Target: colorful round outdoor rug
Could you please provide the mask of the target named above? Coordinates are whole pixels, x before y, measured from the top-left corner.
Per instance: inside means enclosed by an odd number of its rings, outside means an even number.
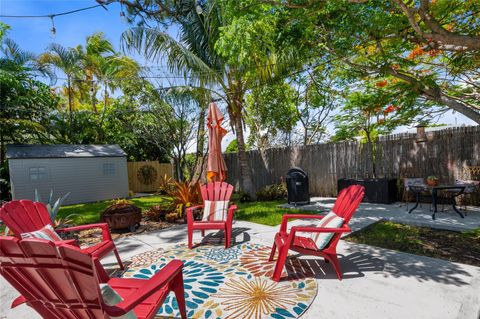
[[[239,245],[226,249],[220,246],[203,245],[191,250],[185,245],[177,245],[167,250],[160,249],[147,252],[133,257],[132,262],[122,276],[128,277],[148,279],[173,259],[181,259],[184,263],[183,274],[188,318],[228,319],[239,318],[246,319],[269,318],[281,319],[288,318],[297,318],[302,315],[313,301],[317,293],[317,284],[315,278],[308,278],[308,265],[301,265],[301,260],[295,259],[289,264],[296,268],[293,277],[290,273],[288,279],[277,283],[270,279],[275,263],[268,261],[270,247],[249,243]],[[158,314],[159,318],[167,317],[179,317],[178,305],[172,292],[166,299]]]

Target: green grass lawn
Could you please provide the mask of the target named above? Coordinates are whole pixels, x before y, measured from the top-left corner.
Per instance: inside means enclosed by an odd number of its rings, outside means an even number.
[[[295,209],[283,209],[276,206],[285,203],[285,200],[276,200],[274,201],[250,202],[245,203],[235,202],[239,208],[235,215],[235,219],[248,221],[266,225],[273,226],[280,224],[283,213],[297,213],[312,214],[315,212],[308,212]],[[61,207],[59,211],[59,217],[65,217],[71,214],[77,214],[72,218],[75,224],[82,224],[95,223],[100,220],[100,213],[109,205],[110,201],[87,203]],[[169,197],[163,196],[150,196],[146,197],[136,198],[132,199],[132,202],[143,210],[147,210],[149,207],[163,203],[167,201]]]
[[[349,241],[420,255],[480,266],[480,228],[467,232],[456,232],[443,230],[439,230],[425,227],[419,227],[390,222],[384,221],[380,221],[354,233],[344,238]]]
[[[287,201],[284,200],[277,200],[273,201],[252,202],[242,203],[236,203],[238,207],[238,210],[235,214],[235,219],[247,221],[270,226],[280,225],[283,215],[287,213],[291,214],[295,213],[308,214],[314,214],[317,212],[303,211],[296,209],[291,209],[279,208],[278,205],[283,204]]]

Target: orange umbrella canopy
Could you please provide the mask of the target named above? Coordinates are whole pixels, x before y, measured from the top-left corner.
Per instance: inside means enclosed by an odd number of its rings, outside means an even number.
[[[224,119],[224,116],[214,101],[209,104],[207,123],[209,140],[208,142],[209,148],[207,167],[207,177],[208,181],[224,181],[226,178],[226,173],[227,169],[221,151],[221,143],[223,138],[227,132],[221,125]]]

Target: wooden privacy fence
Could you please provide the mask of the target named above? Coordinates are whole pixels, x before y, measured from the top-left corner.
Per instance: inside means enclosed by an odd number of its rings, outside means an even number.
[[[142,161],[138,162],[127,162],[129,190],[135,192],[153,192],[157,191],[160,185],[161,178],[166,175],[172,178],[173,174],[173,165],[170,163],[160,163],[156,161]]]
[[[398,134],[381,137],[377,144],[376,165],[377,177],[399,178],[406,177],[425,177],[429,175],[435,175],[444,183],[454,182],[456,178],[465,178],[463,173],[466,166],[480,165],[480,126],[450,128],[427,133],[428,140],[424,142],[416,142],[416,134]],[[372,177],[372,161],[369,146],[354,140],[340,143],[330,143],[282,148],[272,148],[261,152],[257,150],[247,152],[253,175],[253,181],[255,190],[272,183],[278,183],[291,167],[302,167],[309,175],[310,193],[315,196],[337,196],[337,179],[342,178],[359,178]],[[236,153],[225,155],[228,172],[227,180],[238,189],[240,185],[240,169]]]

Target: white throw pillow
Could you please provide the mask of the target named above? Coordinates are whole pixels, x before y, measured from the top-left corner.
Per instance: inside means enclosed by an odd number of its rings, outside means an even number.
[[[49,224],[48,224],[39,230],[31,232],[21,233],[21,237],[24,238],[37,238],[44,239],[52,241],[60,241],[62,240],[59,236],[55,231],[53,227]]]
[[[316,227],[321,228],[338,228],[342,226],[344,222],[344,219],[335,214],[332,210],[328,214],[319,221]],[[322,249],[326,247],[329,243],[335,233],[311,233],[311,237],[316,243],[318,249]]]
[[[229,201],[211,201],[205,200],[204,203],[203,216],[202,220],[207,221],[225,221],[227,216],[228,208]]]
[[[101,293],[103,298],[104,303],[110,306],[113,306],[123,301],[123,298],[111,287],[107,284],[100,284]],[[133,310],[131,311],[130,311],[124,315],[116,317],[111,317],[109,318],[128,319],[137,319],[137,317]]]

